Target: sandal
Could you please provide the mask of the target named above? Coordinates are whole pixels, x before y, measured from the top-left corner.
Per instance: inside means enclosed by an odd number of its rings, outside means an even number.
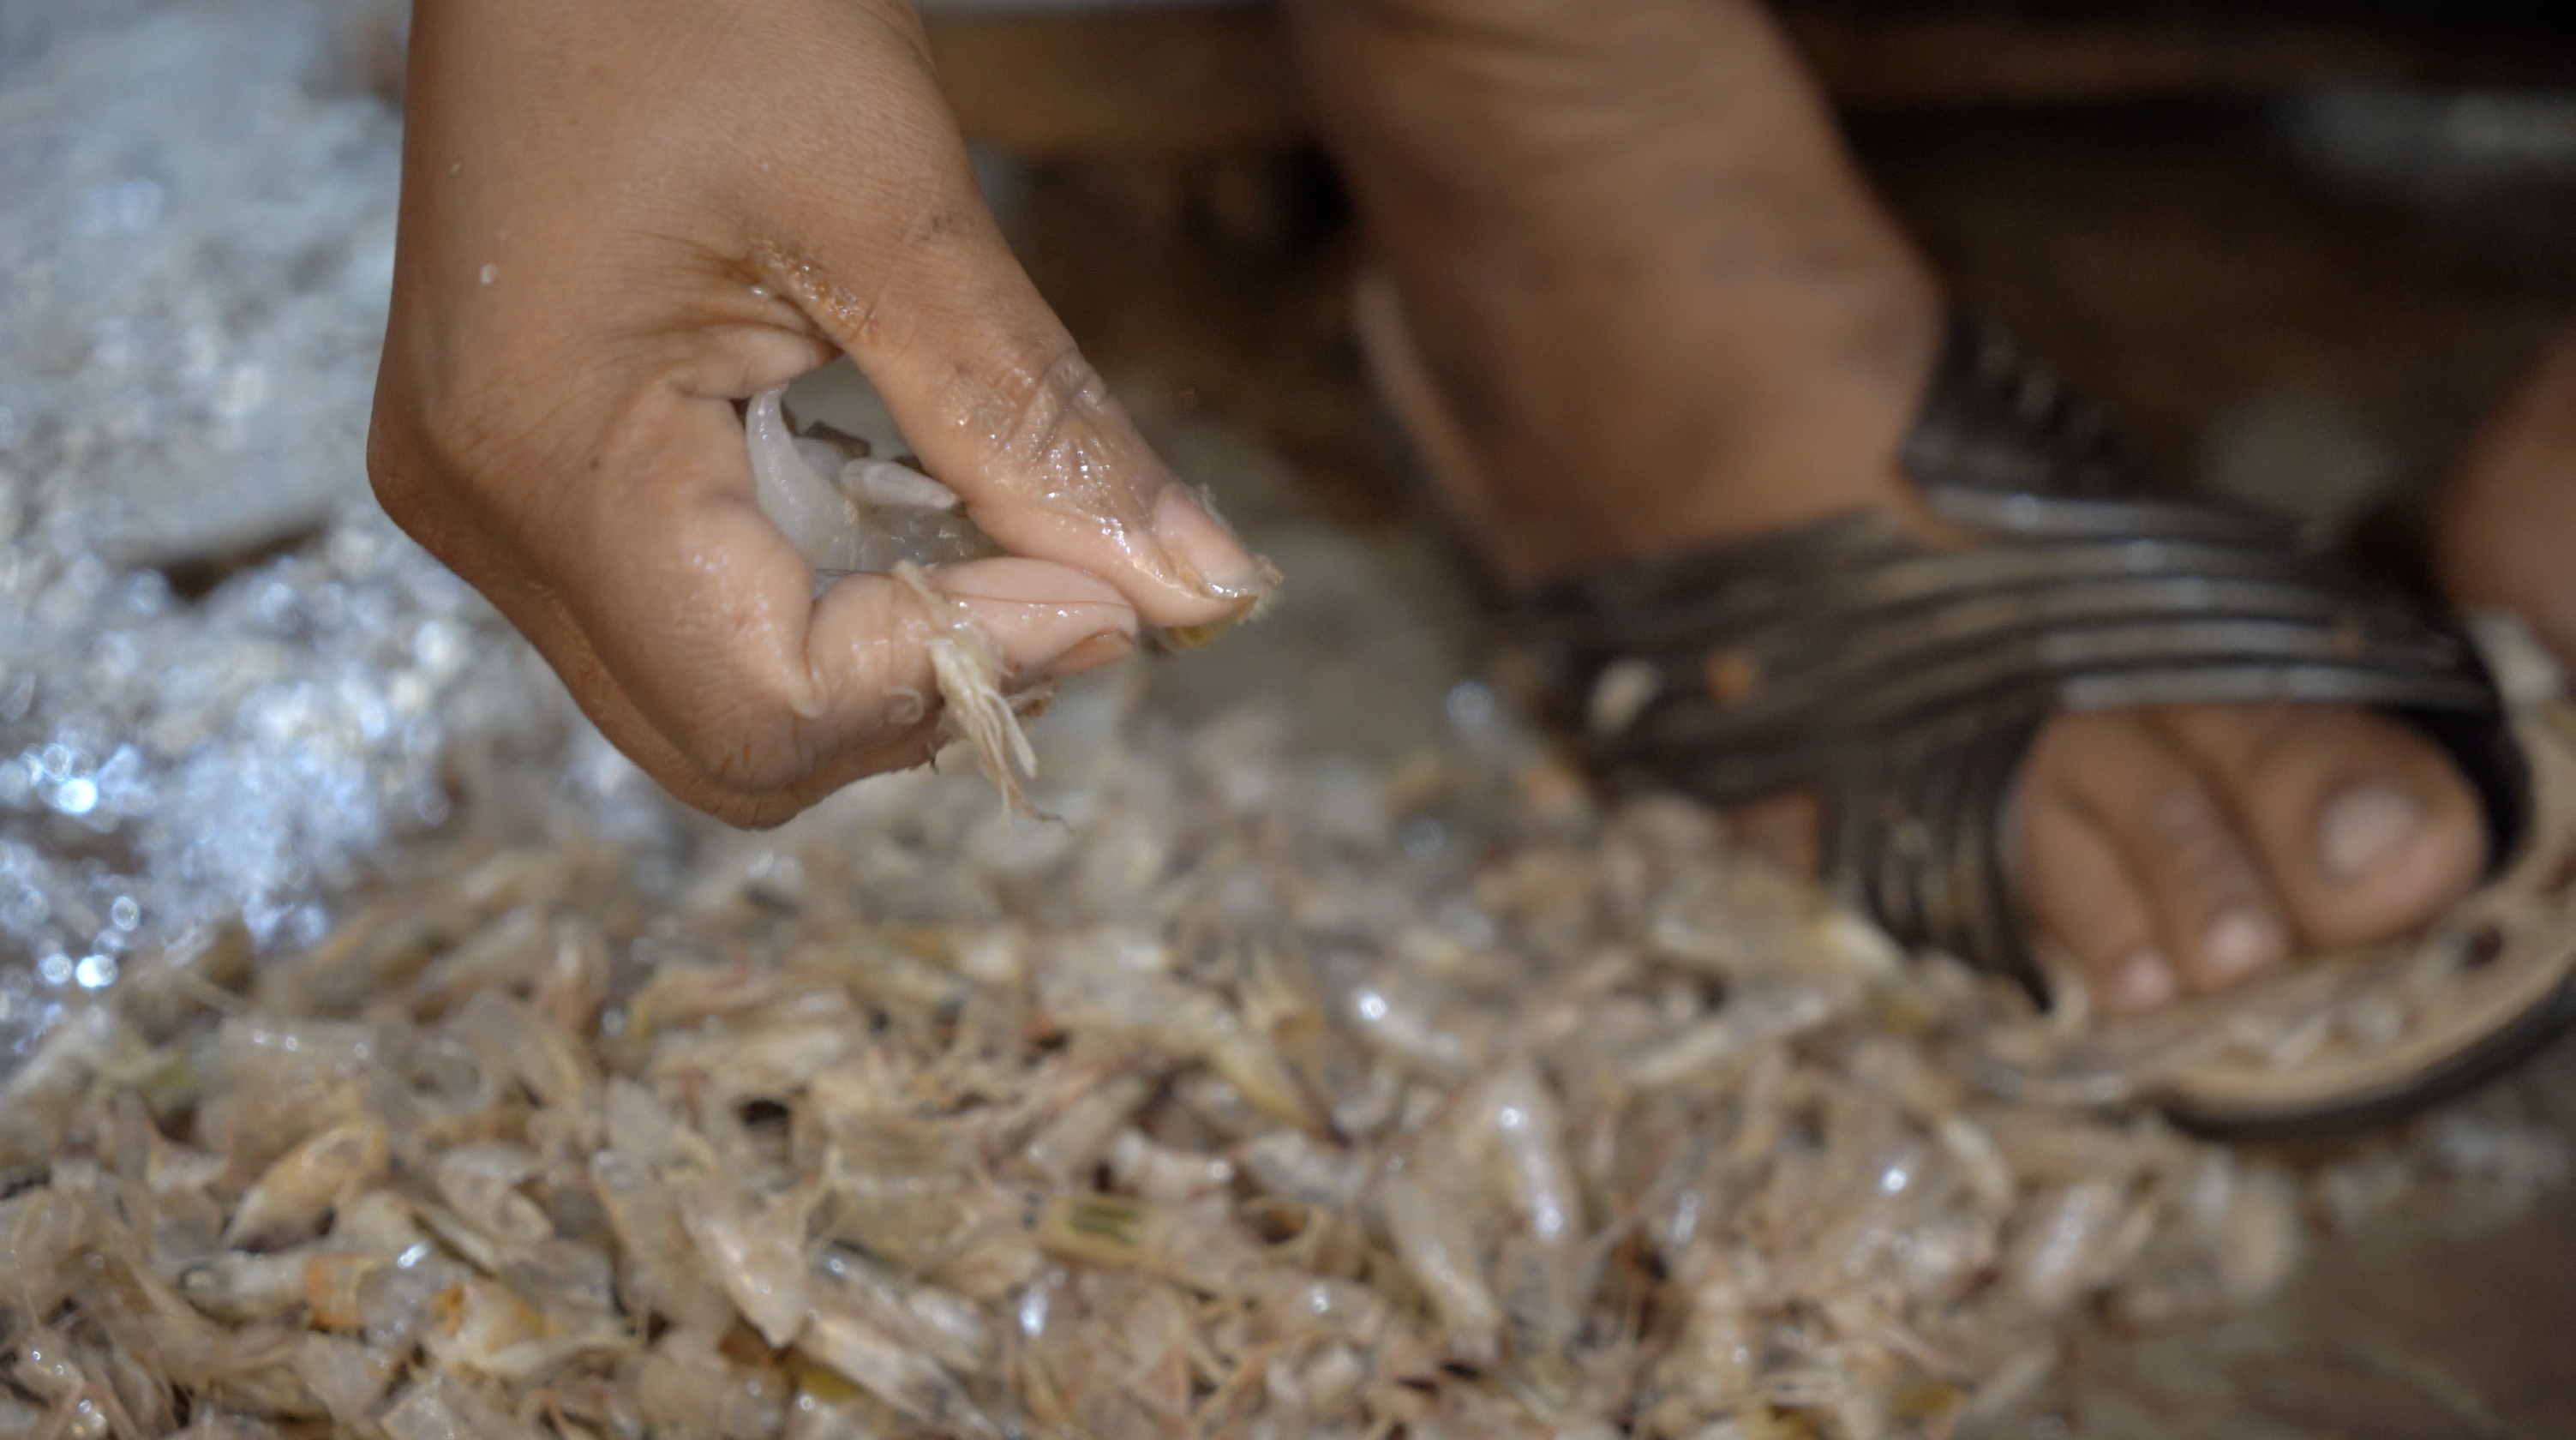
[[[2510,718],[2487,667],[2464,632],[2336,568],[2286,520],[2213,502],[2157,496],[2141,461],[2096,407],[2070,394],[1991,326],[1955,315],[1902,463],[1932,511],[1974,539],[1968,548],[1933,548],[1882,513],[1849,514],[1738,542],[1615,565],[1525,594],[1518,608],[1546,689],[1595,772],[1612,787],[1673,788],[1720,807],[1805,787],[1823,801],[1822,853],[1828,880],[1899,940],[2010,978],[2057,1019],[2055,1042],[1992,1054],[1992,1084],[2087,1103],[2147,1100],[2202,1131],[2284,1134],[2382,1120],[2455,1092],[2518,1060],[2576,1013],[2576,720],[2553,704]],[[2026,933],[2002,820],[2025,749],[2054,710],[2272,698],[2370,705],[2415,725],[2444,748],[2482,795],[2498,868],[2488,884],[2417,941],[2306,961],[2275,977],[2136,1021],[2091,1023],[2078,985],[2053,985]],[[1391,326],[1371,336],[1383,365]]]

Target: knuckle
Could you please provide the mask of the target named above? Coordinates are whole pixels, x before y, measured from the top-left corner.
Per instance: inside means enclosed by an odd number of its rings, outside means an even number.
[[[372,423],[366,448],[366,469],[371,490],[383,510],[405,532],[446,559],[439,542],[463,517],[460,512],[473,508],[474,481],[482,473],[485,454],[476,426],[458,430],[450,407],[415,402],[396,415],[381,408]]]
[[[858,778],[926,760],[936,720],[890,721],[867,726],[843,743],[820,749],[803,737],[801,724],[782,706],[769,710],[741,709],[711,722],[684,739],[679,748],[699,780],[689,802],[731,825],[762,830],[782,823]]]
[[[1037,364],[1009,367],[1011,378],[997,398],[1004,422],[998,433],[1001,449],[1013,462],[1037,468],[1095,436],[1112,403],[1105,380],[1069,341],[1058,348],[1037,358]]]
[[[372,495],[396,527],[451,568],[465,569],[472,524],[460,513],[451,490],[439,482],[432,465],[421,455],[418,446],[380,416],[371,427],[366,447],[366,470]]]
[[[853,757],[874,750],[902,728],[900,715],[873,714],[855,723],[807,720],[791,706],[784,684],[750,680],[743,682],[728,702],[699,714],[687,726],[674,726],[676,744],[686,762],[711,785],[734,797],[757,797],[797,790],[841,769]]]
[[[524,387],[470,384],[419,396],[413,403],[413,425],[422,457],[433,472],[468,484],[508,466],[508,458],[523,448],[528,427],[515,412],[528,392]]]
[[[768,829],[785,822],[811,803],[784,789],[739,789],[697,767],[695,760],[683,749],[676,769],[654,767],[651,772],[675,800],[730,826],[745,829]]]
[[[2139,817],[2144,834],[2164,845],[2175,862],[2185,865],[2205,864],[2214,856],[2224,856],[2232,847],[2232,834],[2213,802],[2194,781],[2169,781],[2147,793]]]
[[[429,503],[426,488],[407,436],[396,434],[396,423],[380,410],[372,420],[365,448],[365,464],[370,487],[379,504],[396,523],[408,532]]]
[[[411,357],[381,382],[370,442],[370,473],[380,492],[397,491],[406,503],[448,503],[467,498],[488,506],[504,500],[512,476],[560,468],[596,430],[615,392],[602,389],[597,366],[585,366],[560,339],[518,317],[508,323],[484,324],[451,336],[428,357]]]
[[[691,803],[708,815],[732,827],[747,830],[768,830],[778,827],[810,807],[815,801],[782,791],[747,795],[720,790],[711,792],[702,800],[693,799]]]
[[[934,249],[946,245],[959,230],[966,217],[965,209],[943,191],[926,198],[918,208],[905,235],[905,243],[915,249]]]
[[[675,738],[686,761],[715,787],[730,795],[753,797],[788,786],[812,770],[812,758],[797,744],[785,704],[737,703],[704,717]]]

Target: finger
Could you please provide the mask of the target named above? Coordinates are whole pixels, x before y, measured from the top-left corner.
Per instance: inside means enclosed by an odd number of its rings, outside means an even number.
[[[785,790],[747,796],[718,783],[637,704],[592,645],[556,588],[529,573],[515,541],[486,527],[475,507],[428,502],[398,434],[400,425],[380,407],[370,446],[370,474],[380,499],[404,530],[492,601],[555,671],[580,709],[618,749],[680,801],[730,823],[757,827],[783,822],[822,795],[863,775],[910,767],[930,758],[936,722],[925,716],[910,732],[893,735],[882,743],[852,748]]]
[[[1277,573],[1241,545],[1155,455],[1012,256],[976,187],[967,155],[925,64],[892,47],[826,46],[820,56],[837,94],[866,89],[877,101],[870,113],[910,116],[900,142],[915,159],[896,173],[866,160],[890,142],[853,112],[843,124],[819,124],[778,161],[805,177],[787,204],[781,233],[756,245],[754,258],[865,371],[927,468],[962,496],[974,521],[1007,550],[1092,572],[1112,583],[1150,624],[1204,626],[1240,612],[1276,587]]]
[[[849,576],[814,600],[807,564],[753,505],[747,459],[730,406],[661,390],[640,399],[585,484],[554,488],[558,511],[516,527],[523,573],[544,583],[499,583],[470,574],[537,643],[603,729],[681,799],[743,824],[781,817],[853,777],[927,755],[925,724],[939,708],[928,644],[938,632],[909,588],[884,575]],[[1006,557],[945,567],[929,575],[954,614],[993,644],[1007,683],[1017,687],[1119,653],[1134,640],[1136,617],[1122,595],[1096,577],[1049,562]]]

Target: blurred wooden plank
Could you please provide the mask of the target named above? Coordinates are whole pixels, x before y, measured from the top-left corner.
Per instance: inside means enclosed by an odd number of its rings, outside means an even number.
[[[1802,9],[1783,15],[1787,26],[1839,105],[1862,110],[1903,110],[1997,105],[2090,104],[2271,93],[2329,81],[2400,81],[2424,77],[2437,68],[2426,49],[2381,32],[2355,28],[2259,21],[2192,25],[2110,20],[2044,21],[1998,15],[1877,17],[1846,10]]]
[[[2324,83],[2576,79],[2576,49],[2564,38],[2517,48],[2491,40],[2474,43],[2382,25],[2253,18],[2219,20],[2041,19],[1969,12],[1889,14],[1850,4],[1785,5],[1783,19],[1840,106],[1861,111],[2126,102],[2271,93]],[[1089,12],[932,17],[929,34],[945,85],[968,133],[1035,158],[1066,156],[1190,157],[1299,143],[1307,132],[1278,17],[1263,7],[1148,8]]]

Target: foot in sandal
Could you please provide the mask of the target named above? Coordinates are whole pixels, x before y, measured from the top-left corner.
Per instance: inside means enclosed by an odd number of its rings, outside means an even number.
[[[2446,626],[2362,591],[2252,516],[2138,498],[2136,473],[2098,418],[1997,337],[1952,317],[1936,280],[1854,172],[1818,93],[1759,7],[1736,0],[1303,0],[1291,18],[1321,116],[1385,268],[1362,286],[1362,332],[1381,383],[1455,512],[1505,581],[1524,593],[1600,757],[1732,805],[1747,831],[1855,886],[1894,927],[2009,966],[2063,956],[2103,1010],[2145,1013],[2282,969],[2298,954],[2400,937],[2426,924],[2476,885],[2501,837],[2470,773],[2494,756],[2495,699],[2475,661]],[[2489,478],[2456,486],[2442,559],[2468,601],[2527,600],[2546,564],[2481,576],[2480,548],[2514,543],[2512,485]],[[2468,473],[2547,471],[2514,438],[2576,408],[2576,348],[2555,390],[2525,395],[2472,457]],[[2466,751],[2391,712],[2443,715]],[[2543,637],[2576,643],[2576,591],[2557,626]]]

